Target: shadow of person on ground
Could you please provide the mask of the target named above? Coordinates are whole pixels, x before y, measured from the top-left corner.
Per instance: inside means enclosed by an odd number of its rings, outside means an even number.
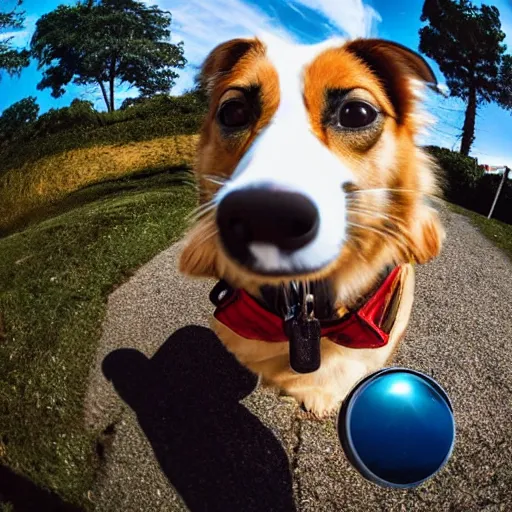
[[[164,473],[191,511],[295,511],[288,457],[274,434],[239,402],[256,387],[256,378],[244,368],[224,348],[211,330],[196,326],[188,326],[177,331],[165,342],[151,359],[134,349],[121,349],[108,354],[103,363],[103,373],[113,384],[119,395],[134,411]]]

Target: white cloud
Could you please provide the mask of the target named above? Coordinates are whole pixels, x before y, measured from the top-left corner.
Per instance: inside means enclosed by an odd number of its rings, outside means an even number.
[[[25,20],[24,26],[21,30],[5,31],[0,34],[0,41],[3,41],[11,37],[13,38],[11,44],[15,47],[20,48],[28,46],[35,29],[35,25],[37,21],[37,16],[27,16]]]
[[[336,27],[350,38],[361,37],[375,35],[376,23],[382,20],[377,11],[371,7],[364,4],[362,0],[345,0],[343,3],[338,0],[286,0],[287,5],[303,5],[320,13],[327,17],[332,25]]]
[[[507,166],[512,168],[512,158],[510,155],[488,154],[485,150],[481,150],[477,147],[472,149],[471,154],[472,157],[477,157],[479,164],[485,164],[495,166]]]
[[[242,0],[173,0],[157,0],[156,4],[162,9],[171,11],[174,20],[171,26],[173,42],[184,41],[186,58],[189,62],[189,66],[180,72],[180,77],[172,94],[180,94],[186,89],[192,86],[194,76],[197,71],[195,67],[199,66],[207,55],[217,44],[236,37],[249,37],[266,33],[293,40],[297,39],[293,32],[293,28],[280,25],[276,19],[257,8],[247,4]],[[373,35],[375,22],[380,20],[380,16],[370,7],[363,4],[362,0],[298,0],[284,0],[291,9],[300,11],[300,7],[304,6],[323,14],[330,22],[330,30],[335,27],[350,37]],[[146,3],[155,4],[154,0],[150,0]]]
[[[293,2],[288,2],[288,6],[295,12],[299,14],[302,18],[307,20],[307,18],[305,14],[298,8],[295,6]]]
[[[11,44],[17,47],[21,46],[25,46],[25,45],[29,39],[30,35],[27,30],[21,30],[15,31],[4,32],[0,34],[0,41],[4,41],[12,37]]]
[[[5,41],[6,39],[10,39],[12,36],[12,43],[16,45],[17,46],[21,46],[28,36],[28,32],[25,30],[15,30],[17,31],[7,32],[2,32],[0,35],[0,41]]]

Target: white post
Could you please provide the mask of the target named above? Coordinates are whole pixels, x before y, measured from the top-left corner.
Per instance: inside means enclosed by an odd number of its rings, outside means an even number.
[[[510,171],[509,167],[505,166],[505,171],[504,171],[502,179],[499,186],[495,197],[489,213],[487,217],[489,219],[490,219],[493,213],[495,207],[499,198],[501,191],[506,179],[507,179]]]

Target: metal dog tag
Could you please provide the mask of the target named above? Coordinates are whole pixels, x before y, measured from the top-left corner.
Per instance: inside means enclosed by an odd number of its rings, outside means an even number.
[[[290,365],[293,370],[299,373],[310,373],[319,369],[321,360],[320,353],[321,328],[319,320],[314,317],[313,310],[313,295],[307,295],[303,308],[298,315],[289,320],[290,344],[289,342]]]

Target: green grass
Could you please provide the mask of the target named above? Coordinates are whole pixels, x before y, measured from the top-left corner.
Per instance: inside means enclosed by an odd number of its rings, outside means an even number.
[[[471,219],[471,220],[486,237],[505,252],[512,262],[512,225],[507,224],[495,219],[487,219],[487,217],[461,207],[452,203],[447,203],[454,212],[465,215]]]
[[[180,237],[183,231],[186,215],[196,203],[195,190],[187,182],[188,172],[176,171],[156,175],[140,176],[89,187],[75,194],[49,212],[53,216],[41,221],[34,220],[25,230],[0,239],[0,402],[0,460],[38,485],[55,490],[65,501],[83,506],[87,504],[86,494],[93,481],[98,462],[95,452],[95,436],[85,430],[83,423],[83,403],[89,371],[95,354],[108,293],[137,268]]]

